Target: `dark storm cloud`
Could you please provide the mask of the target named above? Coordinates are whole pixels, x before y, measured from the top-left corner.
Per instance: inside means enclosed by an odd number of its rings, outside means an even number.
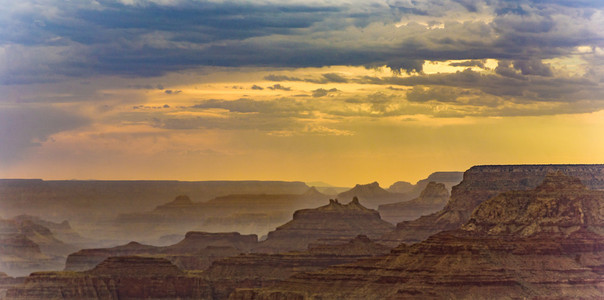
[[[0,108],[0,164],[3,164],[17,161],[26,150],[32,147],[38,146],[43,142],[47,141],[50,136],[63,131],[75,129],[89,124],[90,120],[84,117],[61,110],[50,107],[32,107],[23,106],[19,107],[10,107]]]
[[[422,75],[406,77],[391,77],[381,78],[368,76],[357,79],[356,82],[366,84],[410,86],[444,86],[478,90],[484,93],[500,97],[509,97],[513,101],[554,101],[573,102],[579,100],[599,100],[603,89],[600,83],[586,78],[561,78],[537,76],[524,76],[521,71],[510,65],[500,64],[496,69],[497,74],[483,74],[468,69],[454,73]],[[432,100],[442,99],[437,97]]]
[[[296,3],[246,2],[174,1],[164,5],[149,1],[134,1],[137,5],[128,5],[117,1],[79,2],[75,3],[52,0],[41,3],[21,1],[10,4],[0,14],[0,45],[4,45],[9,68],[0,69],[0,83],[9,84],[59,80],[63,77],[83,77],[98,74],[140,77],[162,75],[168,72],[203,66],[319,67],[330,65],[348,65],[372,67],[386,65],[397,72],[420,73],[425,60],[480,59],[491,58],[512,60],[522,74],[550,76],[547,66],[534,64],[542,59],[568,55],[579,45],[603,45],[604,40],[598,26],[602,5],[588,1],[478,1],[466,0],[444,1],[410,1],[372,2],[352,4],[332,2],[328,5]],[[268,80],[299,80],[317,83],[346,82],[340,74],[325,73],[319,78],[308,79],[277,77]],[[493,22],[456,22],[455,16],[489,15],[493,12]],[[414,21],[416,16],[429,25],[447,24],[444,28],[431,29]],[[409,20],[402,26],[394,27],[401,20]]]

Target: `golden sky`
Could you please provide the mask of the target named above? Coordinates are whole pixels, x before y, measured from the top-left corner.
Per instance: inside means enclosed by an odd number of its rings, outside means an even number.
[[[385,187],[398,180],[414,182],[435,171],[462,171],[479,164],[604,163],[603,60],[604,54],[602,5],[595,2],[553,2],[455,1],[281,2],[183,1],[103,1],[65,4],[59,1],[8,3],[0,21],[0,80],[0,178],[87,179],[278,180],[322,181],[341,186],[378,181]]]

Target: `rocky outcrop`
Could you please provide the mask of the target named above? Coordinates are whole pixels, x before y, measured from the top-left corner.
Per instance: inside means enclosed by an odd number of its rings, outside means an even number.
[[[323,245],[311,246],[307,251],[291,252],[276,254],[246,254],[215,261],[212,265],[204,274],[213,287],[213,294],[216,299],[225,299],[237,288],[269,287],[299,272],[305,272],[316,271],[333,265],[353,262],[357,260],[387,254],[390,248],[376,243],[365,236],[358,236],[353,239],[343,243],[332,245]]]
[[[392,250],[389,255],[344,265],[333,266],[321,271],[298,274],[272,287],[253,290],[240,288],[230,299],[456,299],[600,299],[604,293],[604,236],[600,234],[604,228],[604,191],[588,190],[577,180],[558,173],[554,173],[547,176],[542,184],[531,190],[506,192],[479,205],[463,228],[436,234],[424,241],[410,246],[402,245]]]
[[[377,208],[382,218],[382,219],[395,224],[402,221],[414,220],[421,216],[430,214],[440,210],[445,206],[449,198],[449,194],[444,184],[442,183],[430,182],[422,192],[419,197],[408,201],[381,205]]]
[[[412,243],[422,241],[431,235],[444,230],[452,230],[458,228],[468,220],[473,210],[482,202],[502,192],[514,190],[526,190],[534,188],[542,182],[548,172],[561,171],[565,174],[577,178],[590,189],[604,189],[604,165],[501,165],[499,166],[474,166],[464,173],[463,181],[458,185],[453,187],[450,199],[446,206],[440,211],[427,216],[423,216],[416,220],[398,223],[395,231],[384,236],[382,241],[393,245],[403,242]]]
[[[130,256],[134,255],[139,256],[149,256],[166,258],[179,267],[185,270],[202,270],[206,268],[216,259],[248,252],[252,247],[256,246],[258,240],[256,235],[242,235],[236,232],[226,233],[188,232],[183,240],[171,246],[160,247],[145,245],[135,242],[131,242],[127,244],[110,248],[84,249],[71,254],[67,258],[65,265],[65,270],[72,271],[83,271],[91,269],[101,262],[110,257]]]
[[[349,203],[344,205],[335,200],[330,200],[330,204],[313,209],[305,209],[296,211],[293,216],[293,220],[276,228],[276,230],[269,232],[267,239],[259,243],[255,250],[258,252],[277,252],[307,249],[308,245],[322,239],[334,239],[338,240],[345,239],[350,239],[360,234],[365,235],[371,238],[376,238],[392,230],[393,226],[389,223],[381,220],[378,212],[367,208],[361,205],[356,197]]]
[[[211,288],[200,276],[183,272],[167,260],[161,258],[141,257],[127,257],[108,258],[92,270],[85,272],[46,272],[34,273],[27,277],[24,284],[16,287],[9,288],[6,293],[6,299],[26,299],[30,300],[45,299],[195,299],[211,299]]]
[[[474,211],[470,219],[461,229],[468,231],[480,232],[492,235],[512,235],[525,237],[540,234],[550,234],[567,236],[579,230],[585,230],[604,235],[604,191],[588,190],[578,178],[566,176],[560,171],[547,175],[542,184],[532,191],[512,191],[503,193],[484,202]]]

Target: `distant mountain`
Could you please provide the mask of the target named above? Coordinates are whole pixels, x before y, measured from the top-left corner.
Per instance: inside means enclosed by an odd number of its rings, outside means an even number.
[[[451,171],[448,172],[435,172],[431,174],[426,178],[418,181],[415,185],[405,181],[400,181],[396,182],[389,187],[387,191],[398,193],[402,193],[406,194],[408,199],[417,198],[430,182],[444,183],[446,189],[450,192],[453,186],[457,185],[462,181],[463,177],[463,172]]]
[[[78,249],[74,246],[66,243],[56,238],[49,228],[38,224],[26,218],[21,218],[17,219],[0,219],[0,272],[4,272],[13,276],[20,276],[28,274],[33,271],[50,270],[56,270],[61,269],[65,258],[69,253]]]
[[[430,182],[421,193],[419,197],[411,200],[389,204],[379,205],[378,210],[382,219],[395,224],[399,222],[417,219],[421,216],[430,214],[440,210],[445,206],[449,199],[449,193],[443,183]]]
[[[404,181],[398,181],[394,183],[388,188],[389,193],[390,192],[395,193],[407,193],[412,192],[415,186],[412,184],[408,182]]]
[[[207,201],[216,197],[237,194],[300,194],[310,188],[302,182],[268,181],[117,181],[55,180],[47,181],[36,179],[0,179],[0,210],[5,215],[15,215],[24,214],[40,216],[55,219],[67,219],[73,222],[92,223],[104,222],[120,213],[149,210],[165,201],[179,195],[187,195],[197,201]],[[98,234],[98,228],[93,228],[89,230],[94,234]],[[81,232],[86,236],[88,232]]]
[[[350,199],[357,197],[361,201],[371,208],[377,208],[381,204],[396,202],[402,200],[403,194],[392,193],[380,187],[379,182],[373,182],[373,183],[361,185],[362,184],[358,184],[350,190],[341,193],[337,195],[338,199],[343,199],[341,200]]]
[[[123,228],[122,233],[134,237],[143,235],[146,240],[153,240],[165,235],[194,230],[212,232],[235,231],[245,233],[266,233],[277,226],[287,221],[295,210],[317,206],[328,200],[329,196],[322,194],[315,187],[305,189],[301,194],[235,194],[217,197],[206,202],[195,202],[185,195],[178,196],[172,201],[158,206],[151,211],[125,214],[120,214],[115,221],[115,226]]]

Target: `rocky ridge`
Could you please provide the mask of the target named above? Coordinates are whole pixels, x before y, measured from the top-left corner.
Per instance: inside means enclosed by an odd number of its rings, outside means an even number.
[[[486,165],[484,166],[474,166],[465,172],[461,183],[453,187],[450,199],[446,206],[441,211],[410,221],[404,221],[397,224],[395,231],[383,236],[381,241],[394,245],[401,242],[414,243],[424,240],[429,236],[443,230],[452,230],[458,228],[468,221],[473,210],[482,202],[504,191],[533,189],[540,184],[549,172],[561,171],[565,174],[579,179],[588,189],[604,189],[604,165]]]
[[[386,256],[328,268],[317,272],[298,274],[272,287],[263,289],[239,289],[230,299],[443,299],[508,299],[512,298],[553,299],[579,298],[586,299],[598,299],[604,295],[604,238],[602,234],[604,213],[604,191],[589,190],[576,179],[557,172],[548,174],[542,184],[531,190],[505,192],[483,203],[476,209],[467,223],[460,229],[438,233],[424,241],[410,246],[402,244]]]
[[[130,256],[161,257],[167,259],[182,269],[187,270],[202,270],[208,267],[214,260],[225,257],[247,252],[257,244],[257,235],[242,235],[238,233],[222,233],[188,232],[183,240],[171,246],[158,247],[149,245],[145,245],[135,242],[131,242],[125,245],[109,248],[85,249],[73,253],[68,256],[65,264],[65,270],[72,271],[83,271],[91,269],[101,262],[110,257]]]

